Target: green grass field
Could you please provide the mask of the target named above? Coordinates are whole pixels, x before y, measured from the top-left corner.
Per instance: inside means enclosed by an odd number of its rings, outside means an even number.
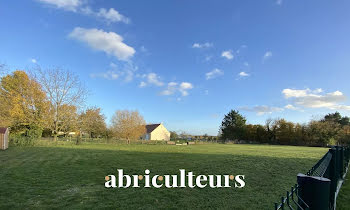
[[[348,172],[343,184],[340,190],[337,200],[337,204],[336,206],[338,210],[348,210],[350,206],[350,173]]]
[[[0,151],[0,209],[72,208],[76,209],[83,208],[89,209],[94,208],[142,209],[161,208],[197,209],[210,208],[235,209],[273,209],[273,203],[278,201],[281,196],[296,183],[296,173],[305,172],[321,158],[328,149],[320,148],[285,146],[253,145],[233,145],[211,144],[183,146],[165,145],[129,145],[84,143],[81,145],[75,145],[71,144],[28,147],[11,147],[5,151]],[[153,174],[178,174],[180,169],[192,171],[196,174],[244,174],[246,185],[243,189],[233,188],[175,188],[171,189],[165,188],[104,188],[104,177],[109,174],[117,174],[116,169],[123,169],[126,174],[144,174],[144,169],[150,169]]]

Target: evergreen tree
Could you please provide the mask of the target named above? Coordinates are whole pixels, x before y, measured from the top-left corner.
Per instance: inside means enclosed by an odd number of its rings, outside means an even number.
[[[235,110],[231,110],[228,114],[226,114],[221,124],[220,130],[221,132],[221,139],[225,141],[226,140],[243,139],[245,135],[246,125],[246,120],[239,112]]]

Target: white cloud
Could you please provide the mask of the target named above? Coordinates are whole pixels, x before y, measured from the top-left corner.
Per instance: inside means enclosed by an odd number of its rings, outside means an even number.
[[[263,57],[263,61],[264,61],[270,58],[271,56],[272,58],[272,52],[271,51],[267,51],[264,55]]]
[[[115,9],[114,8],[104,9],[106,8],[101,8],[97,11],[95,11],[88,6],[84,6],[86,7],[80,7],[79,12],[85,15],[92,16],[105,21],[108,23],[122,22],[128,24],[131,22],[129,18],[123,15]]]
[[[348,105],[337,105],[331,108],[332,109],[343,110],[350,111],[350,106]]]
[[[282,93],[284,94],[285,98],[289,98],[294,97],[298,98],[299,97],[303,97],[308,95],[308,92],[312,91],[309,89],[303,89],[299,90],[293,89],[283,89]]]
[[[182,96],[187,96],[188,94],[188,90],[193,88],[193,85],[190,83],[186,82],[182,82],[180,85],[179,90],[181,92]]]
[[[165,90],[164,90],[159,94],[164,95],[170,95],[174,94],[175,91],[172,91],[167,89]]]
[[[129,23],[130,21],[130,19],[121,14],[116,10],[113,8],[111,8],[108,10],[104,8],[100,8],[99,12],[96,13],[96,16],[106,20],[108,22],[120,22]]]
[[[213,71],[208,72],[205,74],[206,78],[206,80],[212,79],[223,75],[225,73],[221,70],[216,68],[216,69],[211,70]]]
[[[240,109],[245,111],[254,112],[258,115],[270,114],[274,112],[278,112],[283,111],[283,108],[276,107],[272,107],[263,105],[262,106],[246,107],[241,107],[238,109]]]
[[[180,89],[186,90],[187,89],[192,89],[193,87],[194,86],[190,83],[186,82],[182,82],[180,85]]]
[[[181,94],[181,96],[185,96],[189,95],[189,90],[193,89],[194,87],[191,83],[187,82],[183,82],[179,83],[175,82],[169,82],[167,85],[166,89],[160,92],[160,95],[168,96],[171,95],[178,93],[178,95]],[[159,86],[159,87],[164,85],[164,84],[160,79],[160,78],[157,74],[153,73],[148,73],[150,74],[136,75],[136,76],[146,81],[141,81],[141,83],[139,85],[140,88],[145,87],[151,85]]]
[[[226,50],[228,51],[223,51],[221,55],[221,56],[226,58],[230,60],[234,58],[234,55],[232,54],[232,50]]]
[[[125,63],[120,67],[118,67],[116,63],[111,62],[110,65],[109,64],[111,70],[109,70],[105,72],[100,73],[96,73],[90,74],[90,77],[93,78],[101,78],[111,80],[115,80],[120,79],[124,81],[124,82],[128,82],[132,81],[134,77],[134,73],[138,70],[138,67],[133,65],[131,62]]]
[[[156,73],[149,73],[147,74],[137,75],[137,77],[139,77],[145,80],[140,83],[139,87],[145,87],[149,85],[162,86],[165,84],[161,81],[160,75],[159,77]]]
[[[86,0],[37,0],[37,1],[45,4],[48,5],[56,7],[58,9],[62,9],[68,11],[76,12],[84,15],[93,16],[101,19],[107,22],[107,23],[122,22],[126,23],[126,24],[130,23],[130,19],[121,14],[116,9],[112,8],[107,9],[103,8],[101,8],[97,11],[95,11],[88,6]]]
[[[281,5],[283,2],[283,0],[276,0],[276,3],[277,5]]]
[[[209,90],[205,90],[204,93],[206,95],[210,94],[209,93]]]
[[[314,90],[308,89],[310,88],[302,89],[290,89],[286,88],[288,89],[283,89],[282,92],[286,99],[287,98],[294,98],[292,97],[298,98],[308,96],[319,96],[321,95],[316,95],[323,92],[324,91],[320,88]],[[336,91],[332,94],[338,95],[342,95],[343,94],[339,91]]]
[[[133,48],[124,43],[122,37],[116,33],[112,32],[105,32],[105,31],[93,28],[92,29],[88,29],[77,27],[69,34],[69,37],[86,43],[92,48],[96,50],[103,51],[108,54],[114,56],[120,60],[127,60],[134,55],[135,51]]]
[[[327,93],[323,93],[323,90],[320,88],[314,90],[308,89],[283,89],[282,93],[286,99],[292,102],[284,106],[284,108],[266,106],[244,107],[240,107],[241,110],[255,112],[259,115],[263,115],[263,114],[281,111],[285,109],[292,110],[297,110],[302,112],[305,111],[301,108],[325,108],[333,110],[343,110],[350,111],[350,106],[342,104],[346,100],[346,96],[342,92],[338,91]]]
[[[168,85],[169,86],[173,87],[177,85],[177,83],[175,82],[169,82]]]
[[[290,110],[294,110],[295,111],[296,110],[302,112],[304,112],[304,110],[299,107],[297,107],[291,104],[286,104],[288,105],[284,106],[284,108]]]
[[[192,48],[208,48],[213,47],[213,43],[209,43],[207,42],[202,44],[198,43],[194,43],[192,46]]]
[[[81,13],[87,15],[96,15],[96,13],[88,6],[84,7],[81,7],[80,10]]]
[[[83,1],[81,0],[36,0],[38,1],[45,4],[49,5],[54,6],[57,8],[66,10],[76,12],[79,7],[83,5]]]
[[[171,83],[168,83],[167,89],[162,91],[160,94],[163,95],[170,95],[174,94],[177,90],[178,88],[178,84],[174,82],[169,82]]]
[[[240,77],[247,77],[251,75],[243,71],[238,74]]]
[[[164,90],[159,94],[164,95],[172,95],[176,93],[176,92],[180,92],[182,96],[186,96],[190,94],[187,92],[191,89],[193,89],[193,85],[192,84],[187,82],[183,82],[180,84],[179,84],[175,82],[171,82],[169,83],[168,84],[167,89]]]
[[[284,108],[292,110],[295,110],[299,109],[291,104],[289,104],[284,107]]]
[[[152,84],[158,86],[163,86],[164,84],[164,83],[160,81],[160,77],[155,73],[150,73],[145,77],[147,78],[147,82],[150,84]]]
[[[36,64],[37,62],[37,60],[33,58],[31,60],[32,63]]]
[[[129,82],[133,80],[134,74],[134,72],[132,70],[128,69],[126,69],[126,71],[125,69],[123,73],[122,71],[122,75],[124,75],[124,80],[125,82]]]
[[[141,81],[139,85],[140,88],[146,87],[147,85],[147,83],[143,81]]]
[[[350,106],[341,104],[342,102],[346,101],[346,97],[342,92],[338,91],[322,94],[323,90],[319,88],[319,89],[312,90],[308,89],[283,89],[282,93],[286,99],[290,99],[296,105],[308,108],[322,108],[335,109],[350,110]]]
[[[110,70],[111,71],[108,71],[104,73],[90,74],[91,79],[92,78],[96,78],[98,77],[110,80],[115,80],[119,78],[121,76],[118,73],[118,72]]]

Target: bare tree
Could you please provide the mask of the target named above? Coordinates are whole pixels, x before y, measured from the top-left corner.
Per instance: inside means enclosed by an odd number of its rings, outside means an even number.
[[[113,115],[112,120],[112,129],[116,136],[123,139],[126,139],[128,144],[130,143],[130,140],[134,140],[138,139],[143,135],[146,133],[146,129],[145,125],[146,125],[144,118],[140,115],[138,111],[121,110],[117,110],[115,114]]]
[[[43,71],[39,67],[35,73],[36,78],[42,86],[47,95],[48,99],[50,102],[50,107],[48,119],[48,127],[52,128],[52,133],[56,142],[58,133],[62,131],[68,127],[72,124],[72,118],[68,115],[76,115],[76,113],[71,113],[67,111],[67,107],[71,107],[70,110],[74,110],[73,107],[78,108],[82,106],[85,100],[87,95],[87,91],[82,85],[77,76],[73,73],[69,71],[63,70],[58,68],[54,69],[50,69]]]
[[[9,74],[9,73],[8,69],[7,69],[5,64],[0,63],[0,77],[4,76],[8,74]]]

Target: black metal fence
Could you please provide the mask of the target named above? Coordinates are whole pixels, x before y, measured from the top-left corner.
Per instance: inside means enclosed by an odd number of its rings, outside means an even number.
[[[296,209],[301,210],[308,209],[312,210],[315,209],[319,210],[326,209],[336,209],[336,199],[344,178],[348,169],[350,156],[350,148],[343,146],[332,146],[329,150],[306,174],[298,174],[297,179],[297,184],[289,189],[291,190],[286,192],[286,195],[281,197],[280,203],[275,203],[275,210],[284,209]]]

